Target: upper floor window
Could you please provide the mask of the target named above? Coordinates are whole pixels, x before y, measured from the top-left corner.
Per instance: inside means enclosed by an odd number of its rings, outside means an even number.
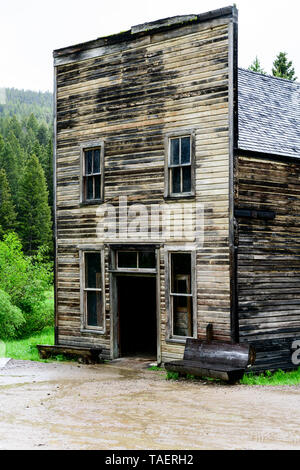
[[[82,144],[81,149],[81,202],[90,203],[98,203],[103,201],[104,189],[104,146],[103,142],[90,142],[92,143]]]
[[[194,155],[193,134],[183,135],[169,136],[167,144],[167,158],[166,181],[166,189],[165,196],[178,197],[190,196],[194,195]]]

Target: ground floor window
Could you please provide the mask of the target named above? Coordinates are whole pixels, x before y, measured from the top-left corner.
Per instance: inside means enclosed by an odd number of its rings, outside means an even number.
[[[102,253],[101,251],[84,251],[81,255],[81,287],[82,303],[81,301],[82,309],[82,324],[83,328],[92,329],[104,329],[104,310],[103,287]]]
[[[192,271],[192,253],[190,252],[170,253],[169,263],[170,271],[170,287],[169,300],[171,320],[171,338],[193,337],[194,333],[193,322],[193,297],[194,299],[193,284],[194,274]]]

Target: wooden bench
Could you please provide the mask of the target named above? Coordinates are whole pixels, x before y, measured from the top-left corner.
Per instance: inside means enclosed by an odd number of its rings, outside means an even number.
[[[206,341],[194,339],[187,339],[184,354],[183,360],[169,362],[164,364],[167,371],[175,372],[181,375],[191,374],[195,376],[215,378],[234,383],[242,378],[248,366],[253,364],[255,360],[255,351],[250,345],[232,344],[215,341]]]
[[[40,357],[43,359],[46,359],[52,356],[63,355],[69,358],[79,358],[83,363],[90,364],[100,363],[104,361],[101,358],[102,348],[94,348],[80,347],[61,345],[37,345]]]

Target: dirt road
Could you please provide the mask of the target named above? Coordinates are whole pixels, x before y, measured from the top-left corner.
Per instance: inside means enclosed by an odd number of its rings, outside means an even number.
[[[146,370],[139,362],[130,365],[122,360],[113,365],[79,366],[75,363],[38,363],[23,361],[10,361],[0,372],[0,449],[193,449],[300,449],[298,427],[300,420],[300,387],[267,387],[226,386],[193,382],[182,382],[165,381],[165,373]]]

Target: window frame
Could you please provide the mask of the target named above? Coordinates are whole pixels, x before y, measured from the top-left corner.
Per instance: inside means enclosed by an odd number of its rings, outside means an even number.
[[[176,199],[193,198],[195,195],[195,129],[183,129],[175,132],[169,133],[165,135],[165,140],[164,144],[165,148],[165,191],[164,195],[165,199]],[[187,192],[177,193],[173,193],[171,189],[171,183],[170,172],[174,165],[171,165],[170,158],[171,160],[171,154],[170,150],[171,146],[171,140],[178,138],[183,138],[186,137],[190,137],[191,143],[191,155],[190,153],[191,160],[190,165],[178,165],[179,168],[186,167],[190,166],[191,170],[191,191]]]
[[[105,157],[104,146],[104,140],[94,140],[92,141],[88,141],[80,144],[80,204],[87,205],[100,204],[104,202],[104,161]],[[86,178],[85,169],[85,152],[98,149],[100,149],[100,198],[92,199],[86,199],[85,188],[85,183],[84,179]],[[88,176],[94,176],[92,174]]]
[[[166,341],[168,342],[185,344],[186,340],[189,338],[197,338],[197,293],[196,270],[196,251],[190,248],[180,249],[169,248],[165,254],[166,283],[166,300],[167,318]],[[182,254],[191,254],[191,294],[177,294],[172,292],[172,254]],[[176,296],[182,296],[191,298],[192,308],[192,322],[193,336],[181,336],[173,334],[174,322],[173,307],[173,303],[172,299]]]
[[[110,267],[108,272],[115,273],[126,273],[153,274],[157,274],[157,258],[158,260],[157,246],[153,245],[145,245],[141,246],[135,245],[134,246],[130,245],[115,245],[117,246],[111,246]],[[118,252],[134,252],[137,256],[137,267],[132,268],[128,267],[119,267],[118,262]],[[144,252],[152,252],[155,257],[155,266],[152,268],[147,268],[139,267],[138,263],[139,261],[139,254]]]
[[[99,248],[85,248],[79,250],[80,266],[80,310],[81,324],[80,331],[88,333],[95,333],[106,334],[106,312],[105,289],[105,262],[104,255],[105,257],[104,247]],[[101,326],[94,326],[88,325],[87,320],[87,312],[86,293],[87,291],[102,292],[102,315],[103,321]],[[100,255],[101,275],[101,288],[86,288],[85,284],[86,280],[86,273],[85,254],[96,253]]]

